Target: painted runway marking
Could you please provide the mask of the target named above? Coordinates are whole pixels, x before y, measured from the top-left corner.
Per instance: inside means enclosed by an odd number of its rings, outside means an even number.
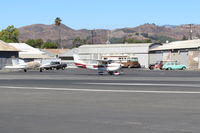
[[[10,89],[14,89],[29,90],[44,90],[59,91],[73,91],[88,92],[109,92],[124,93],[149,93],[164,94],[200,94],[200,91],[157,91],[141,90],[112,90],[96,89],[81,89],[65,88],[53,88],[37,87],[23,87],[7,86],[0,86],[0,88]]]
[[[200,88],[200,84],[160,84],[146,83],[80,83],[80,84],[95,85],[102,85],[117,86],[155,86],[170,87],[187,87]],[[77,84],[79,84],[78,82]]]

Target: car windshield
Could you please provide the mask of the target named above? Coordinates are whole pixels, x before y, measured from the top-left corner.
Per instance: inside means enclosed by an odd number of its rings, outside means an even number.
[[[181,63],[177,62],[167,62],[166,65],[179,65]]]
[[[131,58],[130,61],[136,61],[137,63],[138,59],[139,58]]]

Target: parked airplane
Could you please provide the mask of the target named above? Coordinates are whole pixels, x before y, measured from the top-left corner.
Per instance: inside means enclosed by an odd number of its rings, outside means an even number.
[[[25,61],[21,59],[15,58],[16,59],[12,59],[12,65],[10,66],[6,66],[3,68],[10,69],[15,69],[24,70],[24,72],[27,72],[28,69],[39,69],[41,73],[44,67],[47,67],[48,64],[41,64],[40,61],[35,61],[25,62]]]
[[[108,74],[113,75],[119,75],[120,73],[121,65],[118,63],[116,63],[111,60],[101,60],[85,59],[80,59],[80,57],[76,54],[73,55],[74,59],[75,65],[80,68],[86,68],[100,71],[97,73],[100,75],[104,74],[102,73],[104,72],[108,72]],[[95,62],[97,63],[86,63],[86,61]]]

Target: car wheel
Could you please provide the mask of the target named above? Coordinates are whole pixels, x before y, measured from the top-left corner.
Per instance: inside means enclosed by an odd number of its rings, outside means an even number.
[[[107,72],[111,75],[113,75],[113,71],[111,71]]]
[[[155,68],[152,66],[150,66],[149,69],[152,70]]]
[[[172,68],[167,68],[167,70],[172,70]]]
[[[182,67],[182,70],[185,70],[186,68],[187,67]]]

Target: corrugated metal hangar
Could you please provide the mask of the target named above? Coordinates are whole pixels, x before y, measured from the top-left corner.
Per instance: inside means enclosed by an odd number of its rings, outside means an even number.
[[[123,58],[125,58],[129,56],[133,56],[138,58],[140,64],[146,68],[148,68],[149,63],[150,64],[155,63],[158,61],[176,61],[187,66],[188,69],[196,69],[200,68],[200,41],[199,39],[197,40],[193,40],[179,41],[163,44],[157,43],[151,44],[153,43],[139,44],[107,44],[87,45],[83,45],[79,47],[78,52],[81,58],[88,59],[107,59],[107,57],[118,57],[118,59]]]
[[[178,41],[165,44],[162,45],[154,48],[150,49],[149,53],[150,63],[154,63],[157,61],[176,61],[187,66],[188,69],[199,69],[200,67],[200,40],[198,39],[199,40],[194,40]]]
[[[106,44],[88,45],[84,45],[80,46],[78,50],[78,54],[79,54],[81,58],[86,59],[104,59],[110,57],[118,57],[118,59],[125,58],[130,56],[137,57],[141,66],[143,66],[147,68],[149,64],[149,59],[148,55],[149,51],[149,47],[153,44],[149,43],[144,43],[146,44]]]

